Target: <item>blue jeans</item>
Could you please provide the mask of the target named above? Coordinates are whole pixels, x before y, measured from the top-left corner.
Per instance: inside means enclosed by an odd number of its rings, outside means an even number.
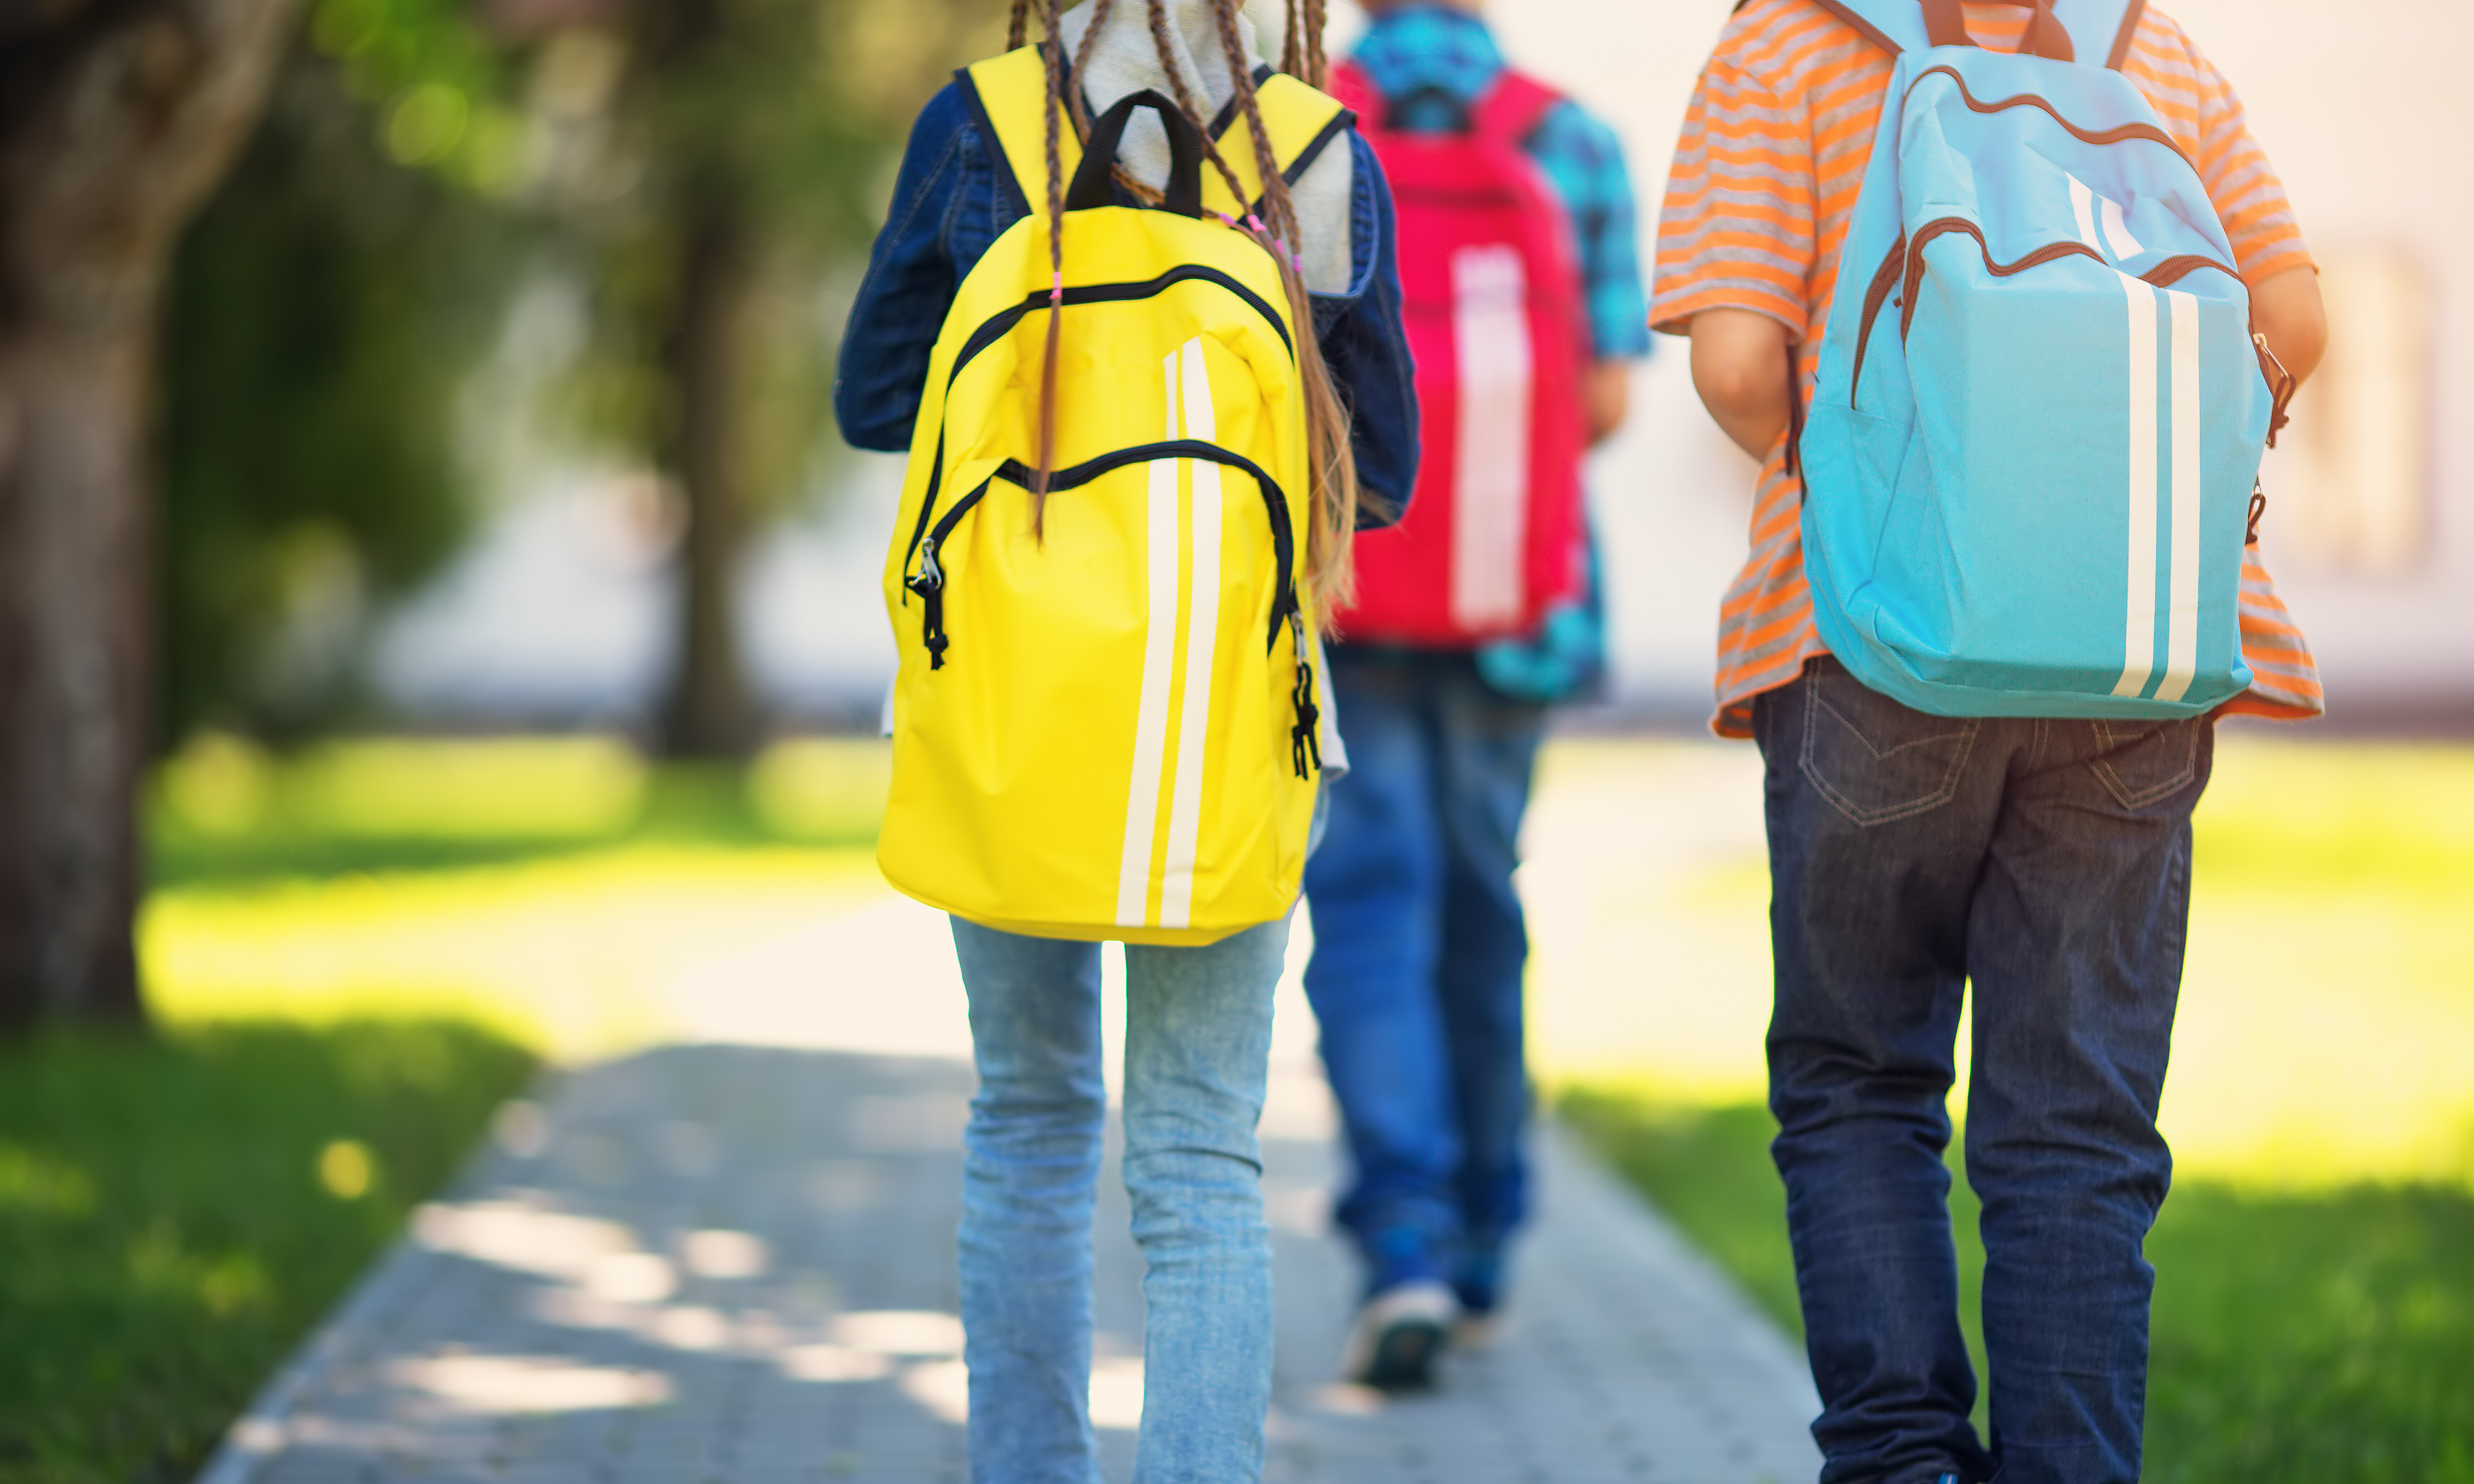
[[[2213,724],[1952,719],[1920,713],[1865,688],[1826,657],[1754,708],[1765,771],[1777,999],[1767,1041],[1773,1112],[1811,1365],[1825,1409],[1813,1427],[1830,1483],[2001,1477],[2004,1484],[2127,1484],[2140,1474],[2151,1272],[2141,1248],[2170,1185],[2171,1156],[2155,1126],[2183,961],[2194,810],[2212,766]],[[1969,985],[1975,995],[1965,1168],[1982,1206],[1984,1332],[1991,1375],[1989,1448],[1970,1425],[1976,1384],[1961,1340],[1945,1162],[1955,1032]]]
[[[1144,1402],[1137,1447],[1136,1484],[1218,1484],[1260,1478],[1273,1362],[1272,1273],[1256,1131],[1265,1096],[1273,1001],[1290,926],[1286,918],[1202,947],[1128,946],[1124,1176],[1147,1275]],[[1092,1345],[1092,1228],[1105,1118],[1099,945],[1017,936],[955,919],[952,931],[968,997],[980,1084],[967,1132],[959,1253],[974,1484],[1095,1484],[1101,1475],[1087,1404]]]
[[[1329,829],[1304,874],[1317,940],[1304,983],[1320,1022],[1322,1052],[1342,1113],[1354,1174],[1337,1213],[1367,1257],[1370,1293],[1417,1280],[1468,1278],[1467,1258],[1487,1262],[1525,1214],[1527,1174],[1522,1143],[1531,1098],[1524,1064],[1522,995],[1528,936],[1512,875],[1545,711],[1488,688],[1468,654],[1343,648],[1332,653],[1331,681],[1352,770],[1329,791]],[[1464,1292],[1482,1308],[1492,1294]]]

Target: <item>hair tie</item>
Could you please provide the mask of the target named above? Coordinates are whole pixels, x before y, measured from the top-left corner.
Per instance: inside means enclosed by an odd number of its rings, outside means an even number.
[[[1050,303],[1053,308],[1061,305],[1063,287],[1061,270],[1053,271],[1053,277]]]

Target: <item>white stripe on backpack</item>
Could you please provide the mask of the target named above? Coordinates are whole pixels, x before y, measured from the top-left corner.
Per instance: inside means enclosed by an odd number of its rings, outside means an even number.
[[[2168,599],[2168,666],[2156,699],[2178,703],[2187,692],[2196,673],[2199,595],[2202,415],[2200,406],[2199,305],[2195,296],[2171,289],[2164,291],[2171,309],[2172,409],[2171,538]]]
[[[2187,693],[2196,671],[2200,546],[2201,433],[2198,301],[2195,296],[2176,290],[2158,290],[2138,278],[2122,274],[2127,308],[2128,430],[2126,592],[2123,672],[2111,693],[2119,697],[2140,697],[2154,674],[2156,622],[2161,610],[2167,621],[2167,665],[2155,699],[2177,702]],[[2169,563],[2164,603],[2156,594],[2160,432],[2161,422],[2170,422],[2171,475],[2164,492]],[[2155,297],[2161,291],[2167,299],[2171,355],[2170,412],[2160,403],[2158,371],[2159,327]]]
[[[1133,763],[1124,840],[1116,921],[1119,926],[1148,926],[1148,902],[1160,781],[1164,761],[1179,578],[1178,463],[1155,460],[1149,467],[1147,593],[1146,636]],[[1178,351],[1164,359],[1166,440],[1177,438]]]
[[[2151,286],[2127,275],[2119,275],[2128,307],[2127,599],[2125,612],[2124,671],[2111,693],[2121,698],[2142,695],[2153,671],[2158,443],[2157,322]]]
[[[1219,615],[1223,496],[1220,465],[1206,461],[1162,460],[1149,466],[1147,625],[1133,767],[1129,787],[1116,916],[1118,926],[1180,928],[1188,926],[1200,836],[1201,792]],[[1217,426],[1200,337],[1163,359],[1167,439],[1215,439]],[[1157,922],[1148,912],[1162,783],[1171,751],[1170,704],[1173,688],[1183,696],[1173,741],[1176,758]],[[1183,666],[1175,664],[1180,594],[1183,513],[1178,496],[1181,471],[1190,479],[1192,548]]]
[[[1519,617],[1524,606],[1534,355],[1530,341],[1525,271],[1517,249],[1497,244],[1462,248],[1451,258],[1458,392],[1450,599],[1453,621],[1466,628],[1483,630]]]
[[[1179,929],[1188,925],[1197,856],[1204,758],[1219,614],[1222,506],[1221,465],[1194,460],[1185,466],[1191,470],[1192,548],[1191,580],[1176,768],[1158,926]],[[1197,338],[1181,347],[1184,438],[1210,441],[1216,437],[1216,425],[1201,341]]]
[[[2078,240],[2101,255],[2109,244],[2115,260],[2125,260],[2140,254],[2147,250],[2127,229],[2123,207],[2109,198],[2098,197],[2093,190],[2076,177],[2066,173],[2076,221]],[[2101,223],[2102,242],[2098,238],[2099,218]]]

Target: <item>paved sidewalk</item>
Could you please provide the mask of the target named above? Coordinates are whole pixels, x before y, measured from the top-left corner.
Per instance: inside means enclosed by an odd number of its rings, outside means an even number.
[[[953,1252],[961,1129],[972,1083],[950,955],[935,915],[890,899],[713,969],[679,987],[682,1043],[568,1074],[534,1104],[512,1106],[459,1187],[434,1204],[233,1432],[204,1484],[774,1484],[966,1479]],[[1494,1350],[1455,1359],[1444,1393],[1389,1403],[1331,1376],[1355,1284],[1349,1258],[1326,1233],[1332,1113],[1312,1061],[1312,1027],[1293,976],[1283,991],[1272,1108],[1266,1116],[1267,1197],[1277,1244],[1280,1343],[1270,1478],[1356,1484],[1637,1480],[1748,1484],[1810,1478],[1819,1464],[1802,1425],[1815,1408],[1797,1355],[1666,1226],[1550,1128],[1541,1137],[1541,1219],[1520,1255],[1514,1321]],[[1139,1267],[1112,1167],[1104,1185],[1093,1406],[1112,1481],[1128,1478],[1141,1391]]]

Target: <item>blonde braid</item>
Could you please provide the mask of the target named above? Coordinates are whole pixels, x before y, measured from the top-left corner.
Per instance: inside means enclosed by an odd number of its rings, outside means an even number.
[[[1087,139],[1090,124],[1084,98],[1088,62],[1113,8],[1114,0],[1092,0],[1092,9],[1082,40],[1077,48],[1066,86],[1073,119],[1079,138]]]
[[[1059,0],[1042,0],[1042,20],[1048,36],[1043,52],[1048,87],[1044,109],[1047,216],[1049,220],[1052,282],[1040,387],[1037,460],[1031,487],[1034,538],[1044,538],[1045,504],[1055,456],[1057,385],[1061,351],[1062,288],[1062,239],[1064,228],[1065,183],[1061,167],[1060,115],[1064,108],[1064,63],[1060,32]]]
[[[1296,220],[1281,178],[1274,150],[1261,111],[1237,24],[1237,0],[1209,0],[1241,108],[1246,119],[1273,235],[1285,243],[1293,257],[1299,246]]]
[[[1208,120],[1203,116],[1176,60],[1172,41],[1165,0],[1148,0],[1149,20],[1156,54],[1177,106],[1201,137],[1205,156],[1221,176],[1232,199],[1244,206],[1245,191],[1242,182],[1228,164],[1208,131]]]
[[[1317,335],[1312,307],[1295,250],[1301,242],[1301,228],[1262,117],[1236,24],[1237,0],[1210,0],[1264,182],[1264,203],[1282,240],[1263,242],[1274,260],[1298,332],[1298,361],[1306,417],[1311,491],[1308,525],[1308,577],[1326,623],[1353,593],[1352,541],[1360,502],[1348,411],[1339,396]]]

